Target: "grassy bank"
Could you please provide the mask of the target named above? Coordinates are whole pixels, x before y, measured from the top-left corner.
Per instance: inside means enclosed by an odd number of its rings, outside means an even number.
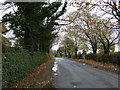
[[[113,63],[105,63],[92,60],[86,59],[80,59],[68,58],[64,57],[67,59],[68,59],[79,62],[84,63],[91,65],[96,68],[103,69],[111,72],[118,73],[120,72],[120,66],[112,64]]]
[[[4,88],[9,87],[16,83],[22,79],[28,76],[30,75],[28,74],[31,74],[35,68],[39,66],[43,63],[49,59],[49,58],[48,54],[39,52],[30,53],[27,51],[24,50],[19,52],[14,53],[16,52],[4,53],[2,55],[2,87]]]
[[[21,80],[19,80],[21,81],[17,83],[11,87],[9,88],[54,88],[50,86],[52,86],[52,69],[54,60],[49,60],[39,66],[27,77]]]

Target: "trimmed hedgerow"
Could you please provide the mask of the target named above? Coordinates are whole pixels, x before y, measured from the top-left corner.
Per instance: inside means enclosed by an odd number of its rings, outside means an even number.
[[[107,63],[111,63],[117,65],[119,65],[120,67],[120,53],[118,51],[118,53],[104,54],[95,54],[97,55],[92,54],[88,54],[86,55],[86,59],[90,59],[100,62]]]
[[[9,87],[14,84],[18,82],[20,80],[24,78],[29,75],[29,74],[33,72],[33,70],[47,60],[48,60],[48,54],[39,52],[35,52],[30,54],[28,51],[24,50],[22,51],[14,53],[16,52],[11,53],[13,52],[9,53],[3,53],[2,56],[2,87],[4,88]]]

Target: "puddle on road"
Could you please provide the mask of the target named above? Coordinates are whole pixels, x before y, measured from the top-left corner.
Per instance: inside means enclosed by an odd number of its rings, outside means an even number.
[[[58,65],[56,61],[55,60],[54,65],[52,69],[54,73],[55,76],[59,74],[57,74],[58,66]]]
[[[83,65],[86,65],[84,62]]]

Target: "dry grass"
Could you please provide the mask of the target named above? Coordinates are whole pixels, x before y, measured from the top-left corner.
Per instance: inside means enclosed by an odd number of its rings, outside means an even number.
[[[72,60],[85,63],[88,64],[89,64],[97,68],[99,68],[103,69],[117,73],[120,72],[120,66],[114,65],[110,63],[109,64],[107,63],[103,63],[92,60],[80,59],[72,59]]]

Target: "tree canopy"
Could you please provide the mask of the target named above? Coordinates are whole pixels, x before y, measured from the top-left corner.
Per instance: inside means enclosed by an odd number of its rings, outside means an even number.
[[[11,12],[3,16],[2,22],[6,24],[9,23],[9,26],[10,30],[13,30],[15,35],[20,42],[21,47],[30,51],[50,52],[49,51],[50,49],[54,40],[57,36],[57,32],[53,32],[55,29],[54,25],[58,25],[59,24],[55,21],[62,15],[63,15],[66,10],[65,7],[66,9],[67,2],[65,2],[63,6],[61,2],[55,2],[51,3],[43,2],[10,2],[9,4],[11,4],[15,6],[17,6],[17,11],[16,11],[13,13]],[[8,3],[4,3],[7,4],[8,4]],[[61,6],[62,8],[60,9]]]

